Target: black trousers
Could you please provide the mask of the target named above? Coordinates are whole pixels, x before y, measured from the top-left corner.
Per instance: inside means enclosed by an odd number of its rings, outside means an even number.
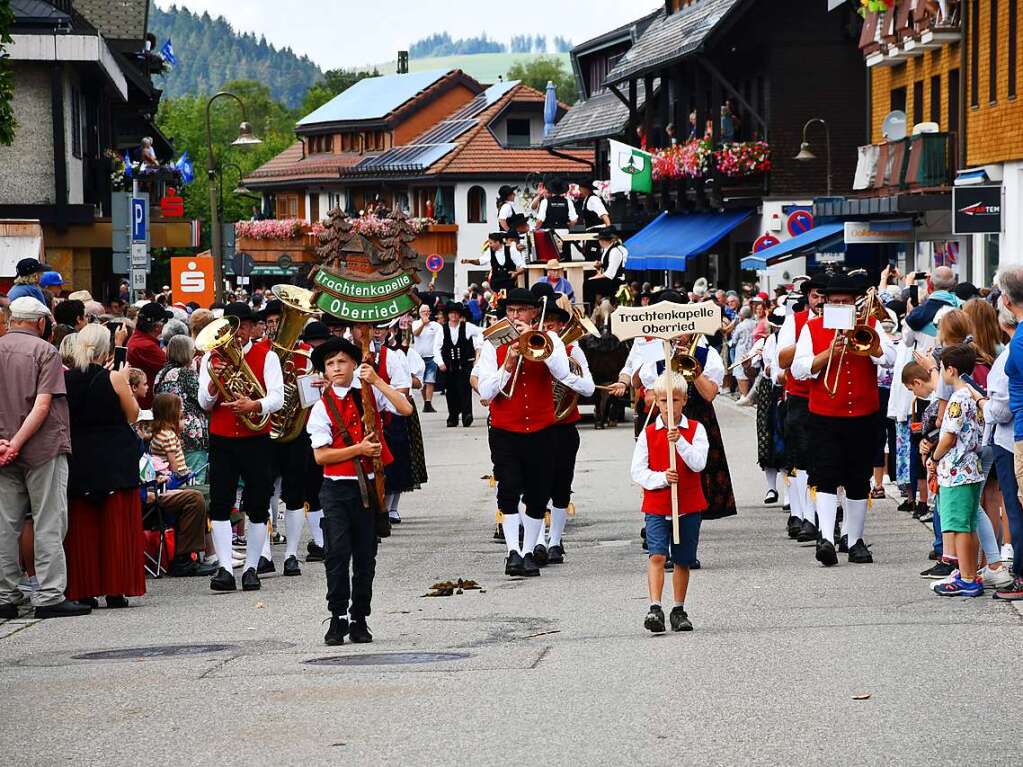
[[[272,444],[268,434],[241,438],[231,438],[210,434],[209,441],[210,518],[214,521],[228,521],[234,505],[239,479],[244,481],[242,496],[242,510],[252,523],[266,523],[269,518],[269,504],[273,491],[273,477],[269,469],[272,458]]]
[[[301,509],[307,502],[311,511],[319,508],[319,495],[323,477],[323,469],[315,463],[308,433],[304,429],[296,439],[287,443],[272,441],[273,463],[271,470],[275,478],[281,477],[281,497],[287,509]]]
[[[552,507],[564,509],[570,504],[576,459],[580,443],[580,438],[576,423],[571,424],[559,424],[551,427],[554,456],[554,464],[551,497]]]
[[[617,292],[623,283],[621,280],[606,278],[593,278],[585,280],[584,289],[584,301],[593,308],[598,295],[608,299],[614,303]]]
[[[349,614],[354,621],[371,615],[371,603],[378,542],[375,524],[377,496],[370,486],[371,509],[363,507],[358,481],[324,479],[319,500],[325,513],[321,521],[324,538],[328,609],[332,615],[342,616]]]
[[[890,395],[890,387],[879,387],[878,437],[876,451],[874,457],[874,467],[885,467],[889,477],[894,480],[896,476],[895,471],[896,445],[896,432],[895,421],[887,417],[887,412]],[[885,455],[886,449],[888,454],[886,460]]]
[[[449,367],[447,371],[447,377],[445,391],[445,396],[447,404],[449,421],[456,421],[460,417],[472,417],[472,391],[469,379],[470,379],[471,368],[455,370]]]
[[[810,483],[819,492],[835,494],[839,486],[844,487],[847,498],[851,500],[867,500],[873,469],[873,460],[877,437],[877,413],[852,417],[828,417],[810,413],[809,428],[812,436],[814,453],[809,475]]]
[[[808,470],[810,466],[811,447],[810,443],[808,398],[788,395],[786,401],[783,439],[785,449],[787,466],[791,469]]]
[[[516,513],[520,500],[524,503],[527,516],[536,519],[543,519],[552,494],[554,473],[554,440],[551,428],[532,433],[518,433],[491,427],[489,433],[489,441],[497,488],[498,508],[507,513]]]

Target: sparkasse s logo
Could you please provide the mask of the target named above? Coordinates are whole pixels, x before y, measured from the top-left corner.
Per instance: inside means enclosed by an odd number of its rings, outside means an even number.
[[[204,271],[194,271],[198,268],[198,264],[194,261],[190,261],[187,265],[187,270],[182,272],[180,276],[180,288],[183,293],[203,293],[206,289],[206,277]]]
[[[959,213],[969,216],[996,216],[1000,214],[1000,205],[985,204],[978,202],[959,209]]]

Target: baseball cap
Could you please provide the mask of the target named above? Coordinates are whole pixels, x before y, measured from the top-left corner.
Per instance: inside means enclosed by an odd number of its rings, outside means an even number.
[[[25,277],[37,273],[46,271],[44,266],[35,258],[26,258],[18,261],[16,265],[16,272],[18,277]]]
[[[44,304],[34,297],[28,296],[23,296],[12,301],[8,306],[12,319],[19,320],[34,320],[45,317],[51,316],[49,309]]]
[[[64,284],[62,277],[59,272],[53,271],[45,271],[40,279],[40,284],[42,287],[61,286]]]

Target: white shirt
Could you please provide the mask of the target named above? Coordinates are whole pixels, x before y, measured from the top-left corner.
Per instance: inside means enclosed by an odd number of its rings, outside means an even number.
[[[791,368],[792,375],[799,380],[816,379],[820,372],[812,373],[811,369],[814,357],[812,337],[808,325],[804,325],[797,342],[795,356]],[[877,365],[890,367],[895,363],[896,351],[888,335],[878,323],[874,328],[880,339],[881,352],[879,356],[869,358]],[[847,350],[847,354],[852,353]]]
[[[633,481],[648,491],[669,487],[666,472],[649,469],[649,449],[644,428],[636,439],[631,466],[631,476]],[[692,472],[701,472],[705,468],[710,447],[704,425],[697,423],[691,444],[682,435],[675,445],[677,453]],[[655,429],[660,430],[666,428],[662,416],[657,416]],[[680,415],[679,428],[688,427],[688,420],[684,415]]]
[[[1009,350],[1007,346],[994,361],[987,378],[987,389],[988,399],[983,405],[983,413],[985,424],[984,445],[993,443],[1012,453],[1014,444],[1014,416],[1009,406],[1008,377],[1005,372],[1005,365],[1009,355]]]
[[[722,386],[725,372],[723,361],[719,353],[712,347],[707,346],[707,355],[703,370],[703,375],[716,384],[720,388]],[[657,363],[664,361],[663,343],[658,341],[656,358],[645,363],[639,371],[640,380],[643,386],[648,389],[652,389],[659,375],[657,371]]]
[[[422,380],[425,373],[425,360],[415,349],[410,347],[405,354],[407,365],[409,370],[410,376]]]
[[[579,394],[587,397],[592,395],[595,390],[595,385],[588,365],[588,361],[578,343],[574,343],[569,356],[578,363],[582,371],[581,375],[572,375],[570,381],[561,381],[567,386]]]
[[[284,405],[284,391],[283,376],[279,359],[276,354],[271,351],[266,354],[263,369],[263,379],[265,383],[266,396],[259,400],[261,416],[271,414],[279,410]],[[199,371],[198,390],[198,400],[201,407],[207,411],[211,411],[219,404],[223,404],[219,393],[210,396],[209,391],[211,380],[209,369],[209,363],[212,352],[207,352],[203,356]],[[242,349],[243,354],[247,354],[252,347],[251,340]]]
[[[511,202],[506,201],[500,206],[498,214],[498,219],[507,221],[512,215],[518,212],[516,206]]]
[[[578,219],[578,215],[574,203],[570,198],[566,197],[568,212],[568,219],[570,224],[574,222]],[[548,203],[547,197],[541,201],[537,214],[537,220],[546,223],[546,219]]]
[[[413,346],[420,356],[426,358],[434,356],[434,348],[441,333],[441,325],[434,321],[430,321],[428,325],[418,335],[414,334],[423,326],[423,320],[415,320],[412,325],[414,342]]]
[[[498,364],[496,347],[491,343],[486,343],[481,347],[477,363],[478,390],[481,399],[494,400],[507,385],[513,373],[504,366]],[[554,332],[546,333],[553,343],[553,353],[542,363],[547,366],[551,376],[574,389],[581,385],[580,378],[571,372],[564,344]],[[538,363],[522,361],[523,365]]]
[[[646,362],[663,359],[663,341],[658,338],[637,337],[633,340],[633,344],[621,373],[630,378],[641,369]]]
[[[525,267],[525,258],[522,251],[517,248],[508,248],[512,265],[509,270],[513,270]],[[500,249],[492,252],[497,263],[502,266],[507,266],[507,261],[505,255],[506,251],[504,247]],[[476,260],[467,259],[465,260],[479,265],[488,266],[490,263],[490,253],[489,253]]]
[[[595,195],[590,195],[586,200],[584,204],[584,210],[592,212],[601,217],[609,215],[605,205],[599,197]]]
[[[326,407],[322,398],[311,407],[306,427],[313,448],[328,447],[333,443],[334,436],[332,424],[328,415]],[[374,387],[373,391],[378,412],[386,412],[397,413],[396,409],[382,393]],[[332,386],[334,393],[340,398],[344,398],[350,390],[361,393],[361,380],[354,378],[351,387]],[[355,481],[358,477],[324,476],[334,480],[344,480]],[[373,478],[373,472],[367,474],[367,478]]]
[[[411,389],[411,376],[408,363],[406,356],[403,351],[388,348],[386,355],[386,372],[391,386],[396,389]],[[375,342],[371,342],[371,349],[376,350],[377,346]]]
[[[765,339],[763,350],[758,360],[754,360],[754,364],[763,368],[765,374],[773,384],[783,384],[785,379],[785,371],[781,370],[778,361],[778,350],[777,335],[772,333]]]
[[[441,329],[436,338],[432,353],[438,364],[443,364],[442,351],[444,336],[444,332],[447,332],[452,344],[457,345],[459,333],[459,327],[450,325],[446,323]],[[462,321],[466,328],[466,338],[472,341],[474,349],[478,351],[483,345],[484,340],[481,329],[473,323]]]
[[[608,256],[608,265],[604,273],[605,278],[615,279],[626,262],[628,255],[627,250],[621,243],[616,243],[604,250],[601,255],[601,260],[606,253]]]

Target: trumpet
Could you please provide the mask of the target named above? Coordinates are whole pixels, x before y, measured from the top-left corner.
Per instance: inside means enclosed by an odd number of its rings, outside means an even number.
[[[533,329],[519,335],[515,341],[516,346],[519,356],[507,390],[502,390],[500,393],[509,398],[513,396],[516,384],[522,368],[523,359],[530,362],[542,362],[549,358],[554,350],[553,343],[547,333],[542,330]],[[542,328],[546,314],[547,302],[545,297],[538,325]]]
[[[676,351],[673,355],[671,361],[671,368],[673,372],[680,373],[688,383],[692,383],[703,373],[703,367],[695,355],[700,339],[700,334],[694,334],[693,339],[689,347],[687,352]]]

